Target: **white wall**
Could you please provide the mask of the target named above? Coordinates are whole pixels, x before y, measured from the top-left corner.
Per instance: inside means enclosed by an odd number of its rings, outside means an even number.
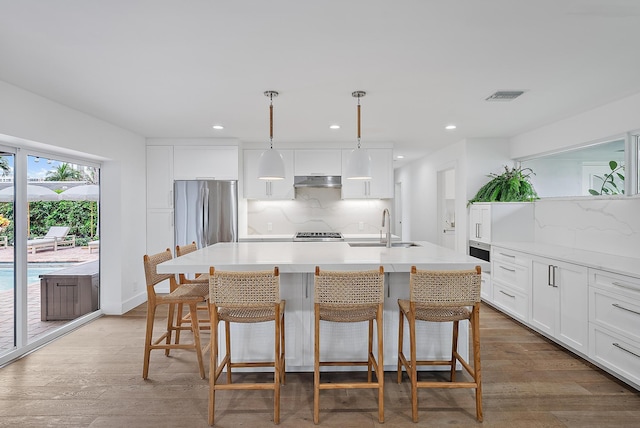
[[[510,138],[510,156],[515,159],[533,155],[552,152],[615,136],[640,128],[640,93],[599,107],[555,123]]]
[[[437,181],[438,172],[455,167],[455,188],[456,248],[459,253],[467,253],[468,225],[468,216],[467,201],[473,197],[479,188],[489,180],[487,173],[500,173],[504,165],[512,166],[513,162],[508,158],[508,143],[506,139],[467,139],[444,148],[432,154],[403,166],[395,170],[395,182],[402,182],[403,240],[424,240],[438,244]]]
[[[0,142],[18,147],[31,147],[54,154],[65,154],[102,162],[101,177],[101,307],[106,314],[121,314],[147,299],[142,262],[145,246],[145,140],[140,136],[6,83],[0,81]]]

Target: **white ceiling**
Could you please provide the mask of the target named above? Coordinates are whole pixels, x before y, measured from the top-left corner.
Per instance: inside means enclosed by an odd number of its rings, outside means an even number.
[[[350,96],[355,89],[368,92],[362,100],[362,142],[393,142],[396,153],[413,158],[466,138],[508,137],[640,92],[640,0],[339,0],[312,1],[290,0],[205,1],[131,0],[0,0],[0,79],[147,137],[232,137],[244,142],[267,144],[269,132],[267,89],[281,92],[274,102],[274,146],[304,143],[310,146],[356,142],[356,100]],[[495,90],[525,89],[525,94],[511,102],[485,102]],[[459,126],[454,132],[443,129],[450,122]],[[223,124],[225,130],[213,131],[212,124]],[[343,126],[338,131],[328,129],[334,122]]]

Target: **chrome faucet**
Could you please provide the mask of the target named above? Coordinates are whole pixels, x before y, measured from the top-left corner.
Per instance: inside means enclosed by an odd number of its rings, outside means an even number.
[[[385,216],[387,219],[386,228],[386,246],[387,248],[391,248],[391,219],[389,210],[386,207],[383,211],[382,218],[382,227],[385,227]]]

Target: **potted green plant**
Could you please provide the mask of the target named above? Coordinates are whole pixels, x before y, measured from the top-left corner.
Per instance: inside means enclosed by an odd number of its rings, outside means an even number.
[[[609,163],[610,172],[603,176],[594,176],[602,180],[602,185],[599,190],[593,189],[589,189],[589,193],[592,195],[607,195],[624,194],[624,182],[625,178],[622,173],[624,170],[624,165],[612,160]],[[619,186],[615,181],[616,177],[622,184]]]
[[[487,176],[493,179],[481,187],[474,197],[467,203],[482,202],[515,202],[532,201],[539,198],[530,180],[530,176],[535,173],[529,168],[513,167],[504,166],[504,172],[500,174],[491,173]]]

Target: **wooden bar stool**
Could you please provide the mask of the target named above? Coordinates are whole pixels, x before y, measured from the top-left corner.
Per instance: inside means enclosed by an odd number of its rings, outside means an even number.
[[[179,343],[180,337],[180,332],[183,330],[191,330],[191,317],[190,313],[183,314],[183,304],[177,304],[176,313],[176,343]],[[204,284],[208,290],[209,282],[209,272],[196,274],[195,278],[189,278],[183,273],[178,274],[178,285],[193,284]],[[208,311],[208,305],[206,302],[203,304],[199,304],[197,308],[200,312],[207,311],[206,315],[199,316],[198,322],[200,330],[210,330],[210,321]],[[178,257],[188,254],[197,250],[197,246],[195,241],[190,244],[181,246],[177,244],[175,253],[177,258]],[[206,299],[207,301],[209,296],[207,291]]]
[[[147,379],[149,370],[150,352],[154,349],[164,349],[167,357],[171,349],[195,349],[199,366],[201,378],[205,379],[205,374],[202,355],[206,350],[202,350],[200,340],[200,333],[197,314],[197,304],[204,301],[208,293],[208,284],[195,284],[177,285],[174,274],[158,274],[156,268],[158,264],[172,259],[171,251],[167,249],[163,252],[152,255],[144,255],[143,259],[147,288],[147,316],[143,373],[143,379]],[[192,321],[190,329],[193,333],[194,340],[193,344],[186,344],[172,343],[171,338],[173,331],[179,332],[174,325],[173,317],[174,313],[173,309],[177,304],[189,306]],[[157,339],[153,340],[153,329],[156,310],[159,305],[168,305],[169,311],[167,319],[167,330]],[[170,293],[166,295],[157,295],[154,286],[169,279]]]
[[[285,359],[285,326],[284,321],[285,301],[280,299],[280,283],[279,271],[277,267],[270,271],[242,272],[216,271],[212,266],[209,273],[210,289],[209,303],[211,318],[211,334],[209,406],[208,420],[210,425],[214,425],[215,397],[216,390],[261,390],[270,389],[274,390],[274,423],[279,424],[280,404],[280,386],[284,381]],[[273,362],[232,362],[231,353],[230,322],[243,323],[275,322],[275,345]],[[242,367],[274,367],[274,379],[272,383],[232,383],[232,369]],[[225,338],[226,352],[218,366],[218,334],[220,321],[225,321]],[[226,384],[217,383],[219,376],[226,367]]]
[[[475,270],[440,271],[419,270],[412,266],[410,278],[410,300],[399,300],[398,383],[402,382],[402,366],[406,369],[411,381],[412,415],[413,422],[418,422],[418,388],[474,388],[476,397],[476,416],[478,421],[483,422],[482,402],[479,319],[481,275],[481,268],[477,265]],[[432,322],[453,322],[453,334],[451,358],[447,360],[417,360],[416,349],[416,320]],[[459,324],[461,320],[470,320],[473,344],[473,368],[458,352],[458,338]],[[443,365],[450,366],[450,382],[434,381],[417,381],[417,365]],[[403,352],[403,344],[404,316],[408,321],[410,341],[410,360],[406,358]],[[472,381],[456,381],[456,365],[458,361],[471,377]]]
[[[314,346],[314,423],[319,424],[319,394],[321,389],[348,389],[367,388],[378,389],[378,414],[379,422],[384,422],[384,409],[383,326],[384,278],[383,266],[376,270],[360,271],[321,271],[319,267],[315,267],[314,290],[315,295],[314,300],[315,329]],[[366,361],[320,361],[320,321],[337,322],[361,322],[368,321],[368,353]],[[320,383],[320,366],[363,366],[367,365],[367,382]],[[377,336],[377,358],[373,352],[373,340],[374,320],[376,324]],[[372,368],[376,375],[376,381],[372,382]]]

